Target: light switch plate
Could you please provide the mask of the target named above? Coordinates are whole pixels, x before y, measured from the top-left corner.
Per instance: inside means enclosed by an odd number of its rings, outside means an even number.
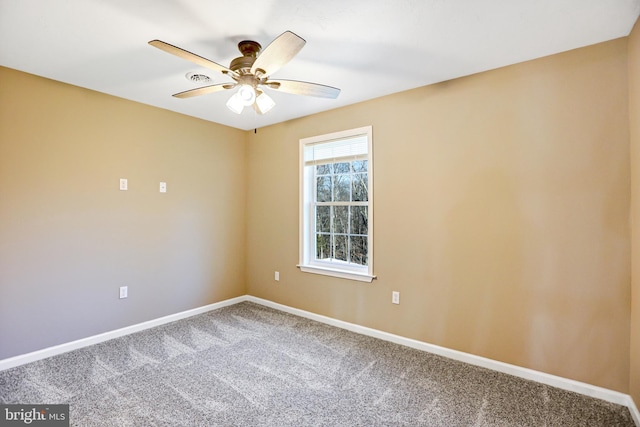
[[[128,190],[128,180],[126,179],[122,179],[121,177],[120,182],[120,190],[124,191]]]
[[[167,187],[166,182],[160,182],[159,189],[160,192],[162,193],[166,193],[167,191]]]

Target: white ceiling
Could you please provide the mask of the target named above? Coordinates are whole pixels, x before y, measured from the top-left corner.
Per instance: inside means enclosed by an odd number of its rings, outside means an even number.
[[[621,37],[628,35],[640,13],[640,0],[240,0],[0,0],[0,65],[67,83],[245,130],[256,128],[406,90]],[[284,30],[291,30],[308,41],[302,51],[271,77],[308,81],[338,87],[343,91],[336,100],[305,97],[268,91],[278,105],[262,117],[248,107],[241,116],[230,111],[224,106],[231,93],[226,91],[185,99],[173,98],[172,94],[198,86],[184,77],[189,71],[209,75],[215,83],[230,81],[227,77],[156,49],[146,43],[153,39],[160,39],[227,66],[234,57],[240,56],[236,43],[244,39],[256,40],[265,47]]]

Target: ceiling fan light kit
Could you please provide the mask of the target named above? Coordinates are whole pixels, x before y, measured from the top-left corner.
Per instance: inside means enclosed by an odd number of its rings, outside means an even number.
[[[291,60],[302,48],[306,41],[290,31],[286,31],[275,39],[262,51],[261,45],[257,42],[249,40],[240,41],[238,48],[243,55],[232,60],[228,68],[178,47],[159,40],[149,41],[150,45],[201,66],[218,71],[230,77],[234,82],[224,83],[204,86],[172,95],[178,98],[186,98],[238,87],[236,93],[230,97],[226,104],[229,109],[237,114],[241,114],[245,106],[252,106],[260,114],[265,114],[275,106],[275,101],[265,93],[264,88],[292,94],[334,99],[339,95],[340,89],[329,86],[294,80],[270,80],[269,76],[274,73]]]
[[[256,99],[255,104],[254,104],[257,110],[260,114],[264,114],[270,110],[275,106],[275,101],[265,93],[263,91]]]
[[[238,93],[236,93],[230,97],[226,104],[226,105],[229,109],[235,113],[240,114],[243,110],[245,105],[241,98],[239,97]]]

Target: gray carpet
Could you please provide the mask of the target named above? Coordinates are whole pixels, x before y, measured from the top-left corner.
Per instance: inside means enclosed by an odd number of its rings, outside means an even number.
[[[71,425],[86,426],[484,426],[635,426],[627,408],[357,334],[251,303],[245,302],[12,369],[0,372],[0,403],[69,403]]]

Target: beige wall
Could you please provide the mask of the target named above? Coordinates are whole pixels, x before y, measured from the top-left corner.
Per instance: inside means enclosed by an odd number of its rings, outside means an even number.
[[[244,132],[0,67],[0,359],[59,344],[240,295],[245,294],[245,132]],[[129,285],[129,299],[118,300],[118,287]],[[129,192],[118,190],[119,178],[129,179]],[[159,194],[159,181],[167,181],[168,193]]]
[[[630,392],[637,406],[640,406],[640,256],[640,159],[640,23],[637,22],[629,37],[628,48],[628,54],[629,66],[628,70],[629,82],[629,115],[631,150],[631,194],[632,206],[631,210],[632,226],[632,251],[633,255],[632,272],[631,332],[630,379]]]
[[[262,129],[248,135],[248,164],[247,281],[249,294],[324,315],[462,351],[625,392],[629,389],[630,261],[629,211],[630,181],[626,38],[394,95]],[[375,272],[379,278],[370,284],[302,273],[295,267],[298,261],[298,139],[366,125],[373,125],[375,178]],[[401,291],[401,305],[391,305],[391,290]],[[275,270],[280,271],[280,282],[273,280]]]

